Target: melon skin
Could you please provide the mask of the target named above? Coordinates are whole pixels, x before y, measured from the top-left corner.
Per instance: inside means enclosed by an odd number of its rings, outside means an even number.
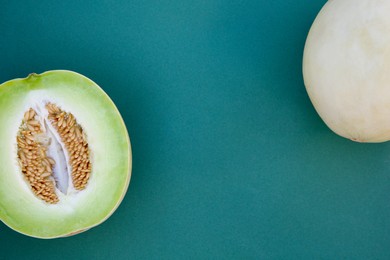
[[[339,135],[360,142],[382,142],[390,140],[390,1],[384,0],[330,0],[325,5],[316,18],[310,30],[306,41],[303,58],[303,72],[304,82],[309,96],[317,112],[329,128]]]
[[[93,81],[82,75],[71,71],[61,70],[56,70],[38,74],[30,74],[27,78],[10,80],[0,85],[0,144],[2,148],[0,152],[0,220],[16,231],[32,237],[48,239],[78,234],[102,223],[115,211],[123,199],[128,188],[131,176],[132,160],[130,140],[123,119],[112,101],[104,91]],[[47,100],[52,101],[69,110],[75,115],[87,134],[92,155],[92,170],[90,180],[85,190],[72,194],[62,195],[59,203],[51,205],[37,198],[23,178],[16,159],[16,134],[25,110],[38,100]]]

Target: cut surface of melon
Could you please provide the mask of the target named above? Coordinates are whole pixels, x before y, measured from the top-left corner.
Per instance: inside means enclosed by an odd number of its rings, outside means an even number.
[[[11,80],[0,85],[0,143],[2,148],[0,152],[0,219],[11,228],[26,235],[42,238],[52,238],[75,234],[99,224],[109,217],[121,202],[129,184],[131,172],[131,151],[129,137],[124,123],[115,105],[102,89],[89,79],[75,72],[63,71],[50,71],[40,74],[30,74],[27,78]]]

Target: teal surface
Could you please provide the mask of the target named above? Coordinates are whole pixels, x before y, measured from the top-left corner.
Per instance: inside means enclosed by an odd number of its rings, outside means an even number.
[[[75,70],[94,80],[110,95],[123,115],[131,137],[133,150],[133,174],[129,190],[122,204],[112,217],[101,225],[77,236],[53,240],[38,240],[21,235],[0,224],[0,259],[390,259],[390,144],[357,144],[337,136],[326,127],[314,110],[305,91],[301,73],[302,53],[307,31],[325,0],[254,0],[240,1],[212,0],[190,1],[177,0],[74,1],[5,1],[0,9],[0,82],[53,69]]]

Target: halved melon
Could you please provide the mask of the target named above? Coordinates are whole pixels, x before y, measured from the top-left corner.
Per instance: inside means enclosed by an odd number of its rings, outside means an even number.
[[[53,238],[77,234],[101,223],[113,213],[123,199],[129,184],[131,173],[131,151],[130,142],[126,128],[120,114],[112,101],[100,87],[86,77],[71,71],[58,70],[38,74],[30,74],[27,78],[11,80],[0,85],[0,219],[7,225],[20,233],[39,238]]]

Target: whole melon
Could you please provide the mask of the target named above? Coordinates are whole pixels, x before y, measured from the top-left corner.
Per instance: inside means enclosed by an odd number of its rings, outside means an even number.
[[[303,73],[305,85],[310,98],[317,112],[324,121],[333,131],[342,136],[358,142],[382,142],[390,139],[390,0],[330,0],[325,5],[316,18],[309,32],[305,46],[303,60]]]

